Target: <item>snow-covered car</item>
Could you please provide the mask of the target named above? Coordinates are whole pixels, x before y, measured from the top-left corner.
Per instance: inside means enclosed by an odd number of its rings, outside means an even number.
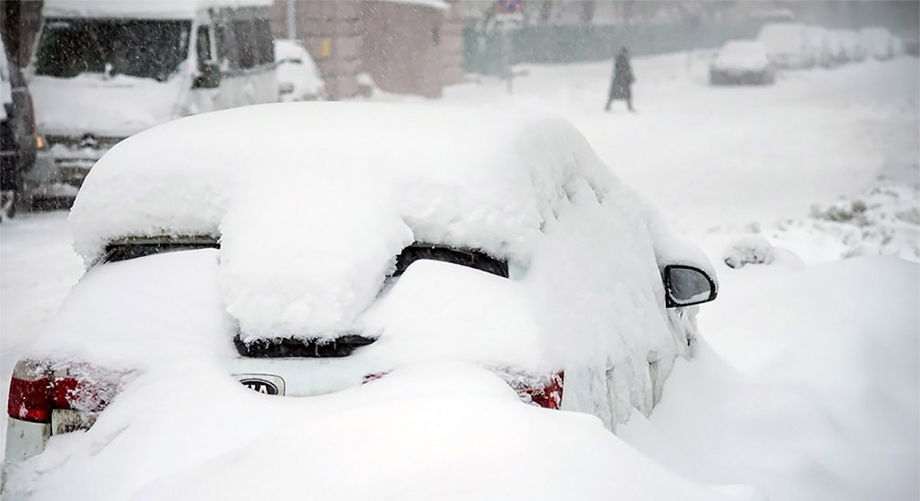
[[[816,63],[816,54],[809,44],[809,37],[805,25],[797,23],[770,23],[763,26],[759,31],[757,39],[763,43],[770,58],[778,68],[791,69],[803,69],[813,67]]]
[[[727,43],[719,52],[710,66],[710,83],[714,85],[741,84],[771,84],[775,82],[775,68],[762,43],[758,41],[740,40],[735,40]]]
[[[826,30],[825,35],[826,42],[829,58],[829,62],[828,66],[837,66],[848,63],[851,60],[846,45],[846,35],[843,30]]]
[[[854,30],[836,30],[835,35],[848,61],[855,62],[860,62],[866,59],[866,51],[861,42],[859,34]]]
[[[914,30],[904,30],[898,32],[897,35],[901,42],[905,54],[910,55],[915,57],[920,56],[920,33]]]
[[[894,44],[891,33],[885,28],[881,27],[868,27],[860,30],[859,35],[861,43],[867,51],[868,55],[878,60],[886,60],[891,59],[894,55]]]
[[[309,53],[299,41],[293,40],[276,39],[274,45],[275,60],[277,64],[277,72],[280,100],[285,102],[323,99],[325,95],[324,82],[316,64]]]
[[[9,393],[6,462],[9,488],[30,490],[46,443],[73,430],[90,429],[68,437],[66,451],[55,449],[55,471],[41,473],[42,481],[53,482],[56,475],[93,476],[79,464],[84,453],[132,462],[147,454],[119,440],[144,440],[161,454],[199,454],[204,445],[183,443],[180,452],[162,448],[163,437],[193,430],[176,423],[213,423],[208,409],[234,407],[212,431],[234,437],[262,429],[264,416],[287,414],[315,405],[310,397],[345,392],[358,401],[373,382],[417,364],[473,363],[516,391],[523,403],[593,414],[610,430],[637,411],[649,415],[677,358],[691,356],[697,343],[696,305],[716,298],[717,284],[711,264],[697,247],[675,234],[661,214],[622,184],[572,125],[557,117],[420,106],[316,102],[258,105],[188,117],[144,131],[121,142],[100,159],[87,178],[71,212],[75,247],[89,269],[15,367]],[[177,394],[188,391],[202,394],[179,404]]]
[[[835,43],[832,33],[824,27],[818,26],[805,26],[805,36],[808,49],[812,54],[815,62],[819,66],[827,68],[835,66],[839,64],[835,57]]]

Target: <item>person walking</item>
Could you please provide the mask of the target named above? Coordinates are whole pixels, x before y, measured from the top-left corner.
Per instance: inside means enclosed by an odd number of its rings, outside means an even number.
[[[626,101],[629,111],[634,112],[632,102],[631,87],[635,80],[631,67],[628,49],[623,46],[615,59],[614,70],[613,76],[610,87],[605,111],[609,111],[612,101],[621,99]]]

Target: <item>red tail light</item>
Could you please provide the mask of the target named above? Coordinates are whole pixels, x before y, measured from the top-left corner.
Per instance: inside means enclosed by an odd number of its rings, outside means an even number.
[[[48,367],[38,362],[30,360],[21,360],[14,368],[10,386],[8,402],[8,416],[25,421],[49,423],[51,419],[51,404],[50,377]]]
[[[53,409],[71,409],[89,412],[97,412],[103,410],[114,397],[117,392],[118,387],[108,379],[82,379],[69,375],[61,377],[54,376],[51,387],[51,396]]]
[[[561,409],[564,384],[564,371],[560,371],[550,377],[549,381],[543,386],[535,388],[527,387],[516,387],[515,389],[523,401],[549,409]]]
[[[51,370],[47,364],[30,360],[22,360],[15,365],[10,387],[8,403],[8,415],[14,418],[31,422],[50,423],[52,409],[71,409],[86,412],[100,412],[114,397],[118,391],[119,374],[85,364],[71,366],[65,369]]]

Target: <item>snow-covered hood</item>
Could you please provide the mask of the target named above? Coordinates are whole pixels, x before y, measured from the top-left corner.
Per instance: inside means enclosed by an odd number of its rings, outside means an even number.
[[[37,124],[44,134],[79,138],[87,134],[98,136],[119,138],[128,136],[178,117],[185,83],[179,75],[165,82],[121,75],[106,79],[100,74],[83,74],[73,78],[34,77],[30,83],[30,89],[34,101]]]

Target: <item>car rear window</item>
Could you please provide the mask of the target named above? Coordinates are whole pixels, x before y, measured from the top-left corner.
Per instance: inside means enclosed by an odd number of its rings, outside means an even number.
[[[163,253],[170,252],[211,248],[218,249],[220,244],[216,240],[205,238],[186,238],[182,239],[156,240],[157,239],[146,240],[142,239],[116,242],[107,245],[101,262],[106,263],[122,261]]]
[[[460,249],[437,245],[416,243],[407,247],[397,256],[396,269],[392,276],[399,277],[414,262],[418,260],[432,260],[446,262],[476,269],[505,278],[509,278],[509,270],[507,261],[501,260],[475,249]]]

